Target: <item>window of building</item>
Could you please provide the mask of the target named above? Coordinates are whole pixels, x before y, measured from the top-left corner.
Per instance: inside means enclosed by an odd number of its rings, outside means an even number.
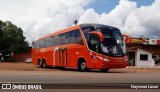
[[[140,54],[140,60],[148,60],[148,54]]]

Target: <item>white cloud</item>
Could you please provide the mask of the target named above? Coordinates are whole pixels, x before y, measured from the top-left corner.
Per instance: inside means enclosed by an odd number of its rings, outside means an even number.
[[[29,41],[30,43],[34,40],[41,36],[46,34],[38,34],[41,33],[50,33],[55,31],[72,25],[73,24],[73,20],[77,19],[83,14],[85,10],[82,7],[86,5],[89,1],[89,0],[47,0],[0,0],[0,19],[4,21],[8,21],[7,20],[11,21],[15,24],[21,27],[24,31],[25,35]],[[33,34],[28,34],[31,33]]]
[[[116,6],[115,9],[114,9],[108,14],[103,13],[101,16],[101,19],[102,23],[103,23],[116,26],[121,27],[124,23],[127,17],[130,13],[136,9],[136,3],[135,2],[131,2],[126,0],[122,0],[118,3],[120,4]]]
[[[123,31],[127,32],[127,30],[131,30],[131,32],[130,32],[133,36],[134,34],[137,35],[144,35],[145,37],[152,38],[152,37],[156,38],[160,37],[160,32],[159,34],[160,28],[160,11],[159,13],[160,7],[160,2],[159,0],[155,0],[155,2],[150,6],[143,6],[139,8],[138,8],[135,10],[128,16],[126,21],[125,22],[125,28],[127,28],[127,29]]]
[[[118,5],[109,13],[97,14],[94,10],[90,9],[86,10],[84,14],[80,18],[80,22],[83,23],[87,23],[89,22],[100,23],[115,26],[121,29],[122,32],[125,33],[129,34],[134,37],[139,37],[140,35],[144,35],[145,37],[152,38],[160,38],[160,11],[159,13],[160,7],[160,0],[155,0],[151,6],[142,6],[139,8],[137,8],[137,6],[136,2],[134,2],[127,0],[120,0]]]
[[[99,23],[100,21],[100,15],[95,12],[94,9],[87,9],[84,14],[80,16],[79,21],[79,23]]]
[[[105,24],[114,26],[121,27],[123,26],[125,21],[126,21],[128,15],[132,12],[137,8],[137,6],[135,2],[131,2],[127,0],[122,0],[118,3],[120,4],[116,6],[111,12],[107,14],[108,13],[97,14],[93,9],[89,9],[85,11],[85,13],[81,16],[79,20],[81,24],[82,23],[89,23],[87,22],[91,23],[90,22]]]
[[[94,9],[90,8],[86,10],[83,9],[83,5],[84,6],[94,1],[89,0],[58,0],[60,1],[54,0],[0,0],[0,20],[6,21],[7,20],[11,21],[15,24],[22,28],[24,31],[24,33],[36,33],[34,34],[25,34],[25,35],[30,43],[34,40],[40,36],[44,35],[46,34],[36,34],[39,33],[50,33],[56,31],[56,30],[65,28],[73,25],[73,20],[78,19],[80,24],[81,23],[98,23],[105,24],[113,26],[115,26],[121,29],[123,33],[127,33],[133,36],[136,36],[143,35],[147,37],[160,37],[160,11],[159,13],[160,7],[160,0],[155,0],[151,6],[143,6],[139,8],[137,8],[137,4],[135,2],[126,0],[120,0],[119,3],[111,12],[107,13],[99,14],[94,11]]]

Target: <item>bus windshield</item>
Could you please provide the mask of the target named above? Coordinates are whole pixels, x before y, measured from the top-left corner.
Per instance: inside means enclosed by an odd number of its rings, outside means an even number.
[[[126,52],[125,48],[125,44],[122,36],[119,30],[117,29],[108,29],[102,28],[104,29],[100,29],[100,30],[104,36],[104,40],[101,44],[101,50],[103,54],[112,55],[117,56],[115,55],[119,56],[118,55],[120,56],[125,54]]]
[[[110,56],[122,56],[126,54],[126,49],[124,40],[122,35],[119,29],[115,28],[103,27],[105,26],[97,28],[91,27],[87,27],[82,29],[86,40],[89,48],[94,51],[98,52],[98,53]],[[89,39],[90,35],[89,37],[89,32],[93,31],[95,31],[93,30],[98,31],[102,33],[104,37],[104,41],[100,43],[101,42],[97,43],[97,46],[98,46],[98,50],[94,50],[96,49],[97,49],[97,48],[95,48],[96,46],[93,46],[96,44],[92,44],[89,42],[94,42],[92,41],[96,39]]]

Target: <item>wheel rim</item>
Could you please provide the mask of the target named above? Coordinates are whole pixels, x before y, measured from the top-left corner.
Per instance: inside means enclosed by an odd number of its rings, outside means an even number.
[[[81,64],[81,69],[84,70],[86,69],[86,63],[84,62],[82,63]]]

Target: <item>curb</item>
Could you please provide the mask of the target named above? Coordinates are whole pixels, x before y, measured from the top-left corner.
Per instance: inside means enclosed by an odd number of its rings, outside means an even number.
[[[160,69],[160,66],[147,67],[139,66],[128,66],[125,68],[132,69]]]

